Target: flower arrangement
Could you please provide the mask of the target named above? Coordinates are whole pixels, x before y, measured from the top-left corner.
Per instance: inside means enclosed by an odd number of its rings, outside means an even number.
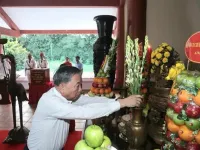
[[[148,38],[149,37],[145,36],[145,42],[144,47],[142,53],[142,55],[139,55],[140,47],[140,46],[138,42],[139,39],[137,38],[133,41],[128,35],[127,39],[126,48],[126,56],[125,61],[127,69],[126,76],[126,85],[128,88],[128,95],[135,94],[141,94],[140,92],[143,79],[143,76],[142,76],[145,63],[146,59],[148,44]]]
[[[160,73],[162,73],[164,68],[164,65],[168,63],[170,59],[170,57],[173,53],[174,50],[173,47],[172,47],[166,43],[163,43],[157,47],[151,54],[151,66],[152,64],[151,70],[150,70],[153,75],[153,73],[157,73],[156,70],[159,69],[160,71]]]

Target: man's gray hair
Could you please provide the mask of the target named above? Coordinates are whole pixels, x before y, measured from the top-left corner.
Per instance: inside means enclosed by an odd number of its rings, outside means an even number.
[[[63,66],[62,66],[59,68],[58,69],[56,72],[53,77],[53,81],[56,86],[58,86],[62,83],[66,83],[70,81],[71,81],[72,76],[76,74],[81,74],[80,70],[78,68],[70,66],[65,66],[67,65]]]

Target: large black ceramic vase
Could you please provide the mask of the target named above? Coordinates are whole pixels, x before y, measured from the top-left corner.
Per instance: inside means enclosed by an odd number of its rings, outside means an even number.
[[[95,43],[94,42],[93,49],[93,56],[94,72],[96,78],[98,72],[105,57],[108,53],[112,43],[112,39],[113,40],[111,36],[112,36],[113,25],[116,18],[115,16],[105,15],[102,15],[94,17],[95,22],[96,20],[98,31],[98,35],[99,37]],[[113,69],[111,69],[111,71],[109,72],[110,78],[110,82],[112,88],[114,81],[115,77],[115,73],[113,73]]]

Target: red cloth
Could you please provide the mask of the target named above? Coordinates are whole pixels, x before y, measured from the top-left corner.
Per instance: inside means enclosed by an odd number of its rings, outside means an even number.
[[[4,144],[2,143],[8,135],[8,132],[10,131],[5,130],[1,130],[0,133],[0,150],[23,150],[25,145],[26,144],[11,144],[13,145],[9,144],[11,145],[7,144]],[[81,137],[82,133],[81,131],[76,131],[69,133],[69,135],[67,141],[65,145],[64,150],[74,150],[74,148],[76,144],[80,139],[81,141]]]
[[[37,104],[39,100],[43,94],[44,93],[46,92],[53,87],[53,83],[51,82],[47,82],[46,84],[42,85],[36,85],[30,84],[29,91],[29,104]]]

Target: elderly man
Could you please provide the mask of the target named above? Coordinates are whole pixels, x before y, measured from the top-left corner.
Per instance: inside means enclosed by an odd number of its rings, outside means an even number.
[[[38,63],[38,68],[47,68],[48,67],[48,63],[46,59],[45,60],[45,56],[43,52],[41,52],[40,55],[40,59]]]
[[[27,143],[28,147],[25,148],[28,150],[62,150],[66,142],[69,130],[69,120],[74,119],[93,119],[101,117],[106,116],[124,107],[132,107],[139,106],[141,102],[141,95],[133,95],[124,99],[110,99],[103,97],[90,97],[81,95],[82,88],[81,87],[82,80],[80,70],[75,67],[63,66],[58,69],[54,75],[53,79],[55,86],[42,96],[38,103],[37,108],[33,117],[32,124],[29,135]]]
[[[25,62],[25,74],[27,77],[29,85],[31,83],[31,79],[30,70],[36,68],[36,63],[34,59],[33,59],[31,54],[28,54],[28,58]]]

